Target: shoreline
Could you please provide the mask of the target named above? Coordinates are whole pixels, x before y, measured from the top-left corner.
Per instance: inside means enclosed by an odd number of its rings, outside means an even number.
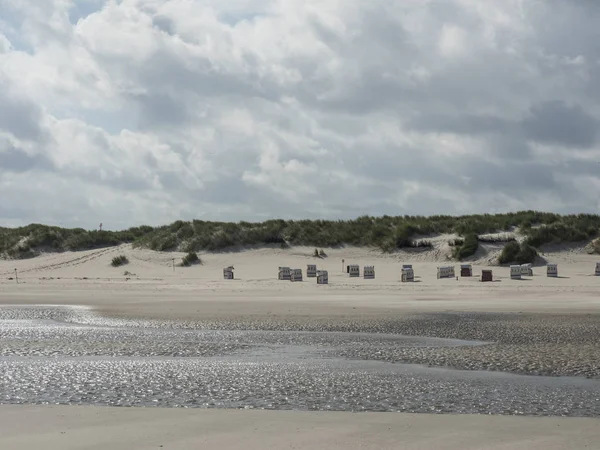
[[[28,279],[19,285],[0,283],[0,305],[78,305],[91,307],[105,314],[134,318],[159,319],[199,319],[235,316],[287,316],[314,317],[365,316],[372,317],[421,313],[454,312],[600,314],[600,276],[597,288],[583,285],[564,285],[559,288],[544,286],[510,286],[496,290],[486,290],[476,286],[453,285],[445,280],[438,286],[394,286],[384,289],[374,289],[367,286],[360,287],[303,285],[299,287],[290,283],[268,288],[243,290],[245,286],[217,283],[208,286],[200,280],[187,284],[172,284],[166,280],[159,284],[145,284],[143,280],[135,284],[122,281],[74,280],[69,282],[57,280],[60,284],[48,280]]]

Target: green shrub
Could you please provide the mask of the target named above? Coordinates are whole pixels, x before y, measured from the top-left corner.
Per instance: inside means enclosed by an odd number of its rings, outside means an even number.
[[[185,223],[178,229],[176,233],[176,237],[181,240],[189,239],[193,237],[194,235],[194,229],[190,223]]]
[[[520,244],[514,241],[508,243],[503,249],[498,259],[500,264],[514,264],[512,263],[520,264],[533,263],[538,254],[536,250],[532,246],[525,242]]]
[[[11,258],[18,259],[29,259],[38,256],[38,253],[32,249],[29,245],[18,245],[18,246],[11,248],[6,251],[7,256]]]
[[[521,244],[520,252],[517,255],[516,262],[519,264],[533,263],[538,255],[538,254],[535,248],[531,246],[525,242]]]
[[[161,251],[172,251],[177,249],[178,241],[176,235],[164,235],[156,244],[156,250]]]
[[[396,241],[390,238],[386,240],[379,245],[379,248],[384,252],[390,253],[396,250]]]
[[[189,253],[185,255],[182,259],[182,261],[181,265],[185,267],[188,267],[195,264],[199,264],[201,263],[201,259],[199,257],[196,252],[189,252]]]
[[[411,247],[412,241],[411,237],[417,234],[418,229],[414,224],[404,223],[397,227],[395,234],[396,248],[400,248]]]
[[[111,265],[114,267],[118,267],[129,263],[129,262],[128,258],[124,255],[120,255],[113,258],[112,259]]]
[[[597,234],[597,228],[590,227],[589,229],[586,225],[575,225],[560,223],[559,223],[548,226],[542,226],[538,228],[530,230],[527,239],[528,243],[533,246],[538,248],[546,244],[557,244],[565,242],[579,242],[590,238]]]
[[[515,241],[514,242],[510,242],[503,248],[498,260],[500,264],[508,264],[516,261],[518,253],[520,252],[520,244]]]
[[[459,260],[462,260],[473,255],[477,252],[479,245],[478,235],[470,233],[466,235],[462,244],[454,247],[454,257]]]

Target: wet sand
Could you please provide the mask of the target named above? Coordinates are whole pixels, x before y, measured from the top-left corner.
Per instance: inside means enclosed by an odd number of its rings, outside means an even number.
[[[366,319],[349,323],[337,320],[296,322],[260,321],[157,321],[113,319],[83,307],[0,307],[0,373],[0,402],[14,404],[61,404],[203,408],[228,408],[329,411],[368,411],[590,417],[600,417],[600,381],[597,377],[598,351],[582,354],[577,344],[595,337],[597,321],[568,323],[564,317],[507,321],[501,317],[441,315],[373,322]],[[539,341],[570,346],[571,352],[564,356],[578,372],[564,378],[563,365],[553,352],[530,354],[528,334]],[[472,338],[477,335],[499,341],[494,344]],[[459,370],[453,369],[447,356],[452,355]],[[475,370],[481,362],[489,363],[485,371]],[[456,334],[443,337],[423,337],[435,334]],[[510,351],[498,351],[508,341]],[[550,376],[535,376],[541,368]],[[527,364],[520,371],[514,364]],[[481,350],[473,358],[473,349]]]
[[[331,412],[206,410],[139,408],[71,407],[44,406],[0,406],[0,443],[3,450],[30,450],[42,448],[49,450],[99,449],[130,450],[162,449],[169,450],[187,450],[193,448],[218,448],[222,450],[305,449],[417,450],[428,449],[461,450],[557,450],[595,448],[600,440],[600,429],[598,419],[536,418],[494,416],[469,416],[373,413],[339,413]]]
[[[233,351],[259,345],[322,345],[319,353],[330,358],[412,364],[460,369],[496,371],[530,375],[583,377],[600,380],[600,314],[455,312],[378,315],[313,316],[309,315],[244,315],[208,316],[203,319],[166,319],[130,318],[117,315],[109,316],[90,307],[48,307],[30,306],[0,306],[0,320],[54,321],[52,328],[41,322],[40,329],[0,326],[0,336],[3,340],[0,356],[88,356],[92,355],[190,357],[221,356],[226,349]],[[407,337],[429,340],[429,345],[418,346],[405,345]],[[436,344],[432,338],[466,341],[457,345]],[[68,324],[82,325],[73,339]],[[480,341],[485,345],[470,345],[467,341]],[[271,337],[264,341],[254,338],[267,336],[270,331]],[[186,339],[191,339],[189,347],[181,345]],[[210,334],[210,330],[223,332]],[[396,338],[382,338],[388,335]]]

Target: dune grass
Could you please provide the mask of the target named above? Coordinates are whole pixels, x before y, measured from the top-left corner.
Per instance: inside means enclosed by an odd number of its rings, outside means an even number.
[[[185,267],[189,267],[196,264],[201,264],[202,262],[200,258],[196,252],[191,251],[186,254],[182,259],[181,266]]]
[[[533,263],[538,255],[536,249],[526,242],[519,243],[514,241],[508,243],[503,249],[498,259],[499,264],[514,264],[512,263],[520,264]]]
[[[190,222],[178,221],[170,225],[158,227],[136,240],[134,245],[161,251],[169,250],[192,251],[219,251],[233,246],[298,245],[317,247],[337,247],[345,245],[377,247],[384,251],[389,252],[404,248],[428,248],[433,245],[427,236],[455,233],[461,237],[452,244],[462,249],[456,255],[463,258],[475,253],[478,247],[473,236],[480,242],[509,242],[515,239],[509,235],[494,238],[478,236],[489,233],[508,233],[518,228],[532,247],[538,248],[546,244],[583,241],[598,236],[600,229],[600,215],[580,215],[562,216],[551,213],[525,211],[523,212],[491,215],[443,216],[422,217],[418,216],[374,217],[365,216],[352,220],[341,221],[307,220],[294,221],[272,220],[260,223],[241,222],[237,223],[224,223],[195,220]],[[469,245],[464,247],[468,235]]]
[[[346,245],[378,248],[388,253],[402,248],[425,249],[432,247],[429,237],[442,234],[456,234],[461,237],[451,243],[455,248],[455,257],[462,259],[474,254],[479,246],[476,242],[500,241],[505,242],[512,238],[481,238],[483,234],[511,232],[518,228],[525,237],[525,244],[535,249],[550,244],[585,241],[600,236],[600,216],[587,214],[561,216],[557,214],[532,211],[522,211],[513,213],[454,216],[386,216],[378,217],[364,216],[351,220],[287,220],[275,219],[259,223],[247,222],[229,223],[198,220],[188,221],[177,221],[169,225],[157,227],[143,226],[121,231],[88,231],[80,228],[70,229],[34,224],[17,228],[0,228],[0,255],[6,258],[21,258],[35,256],[43,251],[83,250],[131,243],[135,246],[161,251],[182,251],[186,252],[219,251],[238,246],[261,246],[272,245],[283,248],[292,245],[328,248]]]
[[[113,258],[112,257],[111,265],[114,267],[119,267],[128,264],[129,262],[128,258],[124,255],[120,255]]]
[[[469,257],[475,254],[479,247],[479,242],[477,234],[473,233],[468,233],[465,237],[463,241],[459,245],[455,245],[453,252],[454,257],[459,261]]]
[[[600,238],[598,238],[594,240],[592,244],[592,248],[594,253],[600,254]]]
[[[32,224],[23,227],[13,228],[0,227],[0,256],[11,258],[21,258],[29,256],[35,256],[43,251],[75,251],[114,246],[124,243],[130,243],[155,229],[148,226],[136,227],[121,231],[112,231],[86,230],[79,228],[70,229],[38,224]]]

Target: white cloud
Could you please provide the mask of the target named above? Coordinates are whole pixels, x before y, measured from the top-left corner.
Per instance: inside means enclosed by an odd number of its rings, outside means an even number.
[[[459,213],[537,208],[568,212],[598,210],[597,192],[600,149],[598,142],[600,55],[595,45],[600,8],[593,3],[453,0],[441,2],[404,1],[391,4],[353,0],[160,0],[58,0],[48,1],[0,0],[0,164],[0,185],[13,195],[0,199],[0,224],[47,222],[94,227],[100,222],[113,227],[197,217],[227,220],[315,217],[350,217],[362,214],[414,214]]]
[[[466,53],[469,49],[467,40],[468,38],[467,34],[462,28],[452,25],[445,24],[442,28],[439,45],[441,54],[446,57],[453,58],[459,57]]]
[[[10,52],[12,49],[12,45],[8,39],[4,34],[0,33],[0,54]]]

